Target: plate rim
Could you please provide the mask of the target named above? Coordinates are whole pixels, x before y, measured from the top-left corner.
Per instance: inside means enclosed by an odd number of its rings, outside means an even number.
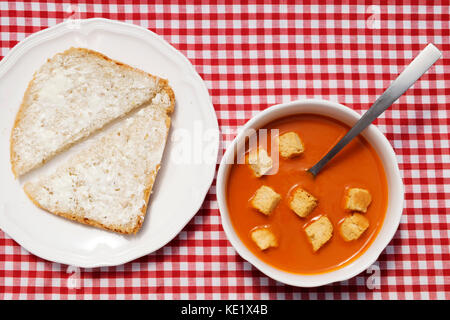
[[[188,58],[169,43],[163,38],[154,32],[144,27],[135,24],[103,18],[91,18],[89,19],[75,19],[62,22],[34,33],[19,42],[12,48],[9,51],[0,62],[0,79],[4,76],[24,53],[33,48],[33,44],[42,43],[52,38],[52,36],[64,34],[65,30],[68,30],[67,25],[75,22],[81,25],[92,25],[91,31],[108,24],[121,28],[129,28],[146,35],[159,42],[164,48],[164,50],[169,50],[182,61],[187,69],[190,69],[190,75],[195,77],[202,92],[204,97],[207,97],[209,106],[208,110],[209,116],[215,121],[210,125],[217,129],[218,134],[215,138],[214,143],[215,162],[209,169],[209,173],[205,179],[204,189],[199,191],[200,196],[192,204],[192,213],[186,216],[186,221],[172,232],[166,241],[147,250],[143,246],[127,248],[120,255],[112,256],[106,256],[102,255],[89,257],[72,252],[68,255],[66,251],[41,244],[35,241],[25,232],[19,231],[20,227],[11,222],[6,219],[0,219],[0,229],[23,248],[34,255],[46,260],[53,262],[85,268],[107,267],[120,265],[150,254],[162,248],[176,237],[200,210],[215,178],[220,145],[220,129],[217,117],[209,91],[204,81],[198,73]],[[48,37],[41,40],[34,40],[37,38],[48,35]],[[33,43],[33,40],[38,42]]]

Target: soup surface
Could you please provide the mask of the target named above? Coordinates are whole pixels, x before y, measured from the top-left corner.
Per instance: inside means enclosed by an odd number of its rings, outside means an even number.
[[[341,267],[365,251],[381,229],[387,207],[388,197],[387,181],[382,163],[375,151],[362,136],[357,137],[329,162],[315,178],[306,171],[331,149],[335,144],[349,129],[347,125],[327,117],[309,114],[301,114],[280,119],[266,125],[263,129],[267,129],[267,140],[259,135],[258,145],[267,145],[267,151],[271,156],[271,145],[276,135],[292,131],[297,133],[304,143],[305,151],[300,156],[290,159],[279,158],[278,169],[257,179],[248,165],[244,163],[245,153],[241,154],[232,166],[227,182],[227,201],[229,213],[234,229],[247,248],[262,260],[276,268],[289,272],[303,274],[322,273]],[[370,224],[368,229],[356,240],[348,242],[344,241],[339,232],[339,223],[350,214],[344,207],[346,189],[355,187],[369,190],[372,196],[372,201],[364,216],[368,218]],[[334,228],[333,237],[321,248],[314,253],[304,230],[309,223],[320,215],[328,216]],[[304,188],[318,199],[318,206],[305,218],[301,218],[289,208],[288,200],[293,189],[298,186]],[[258,188],[263,185],[267,185],[281,195],[281,200],[271,214],[267,216],[254,209],[250,204],[250,200]],[[257,226],[268,226],[278,238],[278,246],[261,251],[251,239],[250,232]],[[278,133],[270,130],[278,128]]]

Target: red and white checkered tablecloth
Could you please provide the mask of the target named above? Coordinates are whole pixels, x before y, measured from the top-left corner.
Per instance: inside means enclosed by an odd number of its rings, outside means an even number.
[[[444,1],[434,1],[434,5],[427,5],[427,1],[395,1],[400,5],[392,5],[378,1],[340,1],[338,5],[321,5],[308,1],[274,4],[259,0],[245,4],[223,0],[194,4],[188,2],[160,1],[150,5],[143,1],[81,1],[77,3],[31,2],[0,1],[0,57],[5,56],[10,49],[28,35],[71,18],[103,17],[140,25],[157,33],[188,57],[208,86],[223,135],[223,141],[230,141],[239,127],[255,114],[271,105],[301,98],[322,98],[340,102],[362,113],[427,43],[434,43],[443,53],[443,57],[428,73],[376,122],[395,149],[406,189],[405,207],[398,232],[371,270],[347,281],[318,288],[304,289],[281,284],[267,277],[237,255],[224,234],[217,206],[214,182],[200,211],[176,238],[157,252],[118,267],[80,269],[43,260],[27,252],[0,230],[0,299],[339,299],[450,299],[450,74],[450,4]],[[379,286],[370,285],[373,279],[379,281]]]

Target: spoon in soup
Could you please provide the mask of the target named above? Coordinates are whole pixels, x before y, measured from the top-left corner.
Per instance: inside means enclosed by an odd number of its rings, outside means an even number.
[[[388,108],[420,78],[436,61],[440,59],[442,54],[434,45],[430,43],[419,54],[403,71],[391,84],[385,91],[347,133],[337,143],[324,157],[308,170],[313,176],[316,176],[326,164],[356,136],[357,136]]]

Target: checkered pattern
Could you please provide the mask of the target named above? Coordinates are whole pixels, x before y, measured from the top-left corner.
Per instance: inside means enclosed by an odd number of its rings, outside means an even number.
[[[449,3],[436,0],[434,6],[427,5],[425,1],[395,1],[401,5],[374,4],[355,1],[324,6],[298,0],[290,4],[269,4],[265,1],[253,1],[248,4],[222,2],[194,5],[165,1],[156,4],[104,1],[81,2],[76,5],[51,3],[0,1],[0,56],[4,56],[17,42],[37,31],[71,18],[103,17],[137,24],[156,32],[189,58],[208,86],[223,135],[222,150],[234,136],[237,128],[258,112],[274,104],[302,98],[320,98],[338,101],[360,112],[366,110],[403,68],[427,43],[432,42],[443,52],[443,58],[389,110],[376,123],[392,144],[397,154],[406,190],[405,208],[399,229],[392,241],[371,269],[348,281],[313,289],[302,289],[284,285],[266,277],[235,253],[222,229],[213,185],[200,211],[176,238],[159,251],[121,266],[83,270],[42,260],[28,253],[0,230],[0,299],[129,299],[133,298],[160,299],[450,299],[450,145],[450,26]]]

